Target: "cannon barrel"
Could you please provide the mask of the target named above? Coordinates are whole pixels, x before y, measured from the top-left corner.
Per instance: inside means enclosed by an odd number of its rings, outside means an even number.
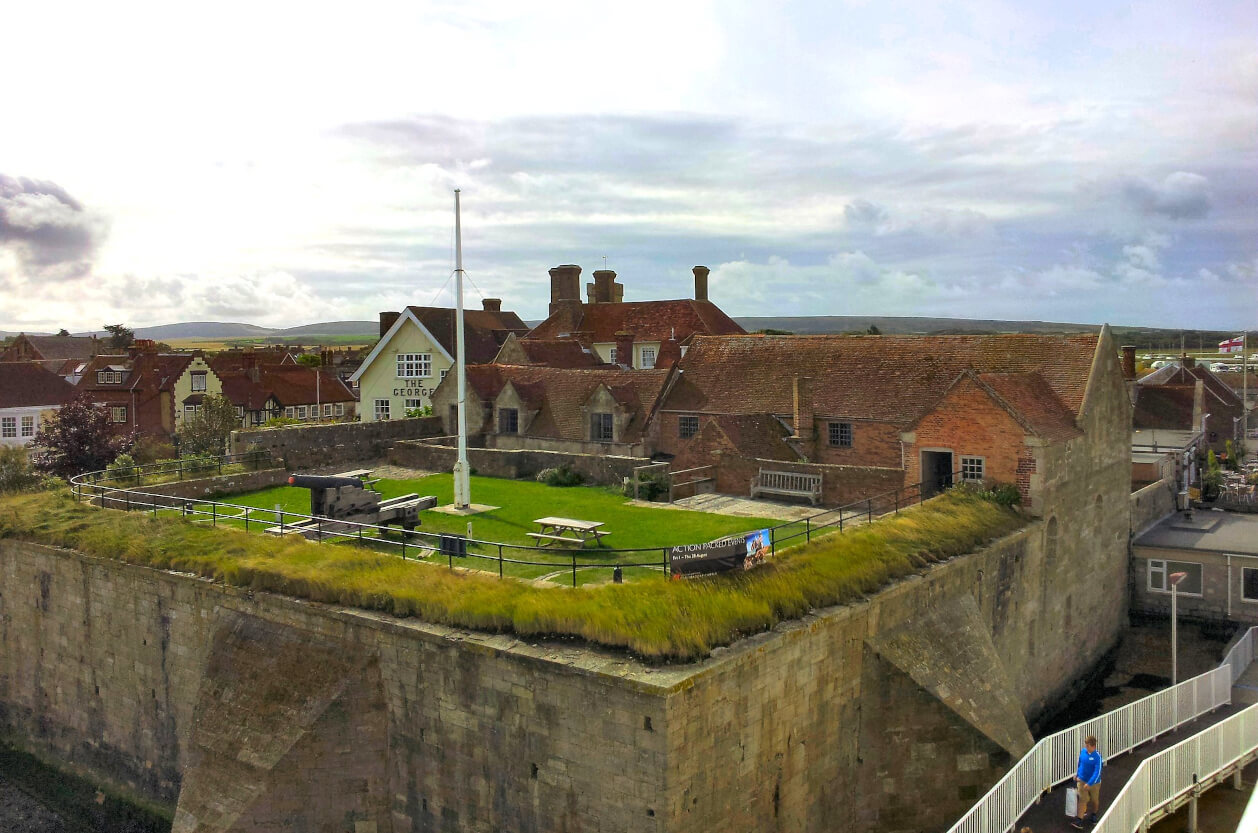
[[[324,476],[292,474],[287,481],[289,485],[309,489],[328,489],[346,487],[364,488],[363,482],[358,478],[338,476]]]

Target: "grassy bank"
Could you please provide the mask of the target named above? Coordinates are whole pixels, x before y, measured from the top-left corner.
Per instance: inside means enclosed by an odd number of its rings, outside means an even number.
[[[773,562],[750,572],[685,581],[648,577],[631,584],[566,589],[541,587],[471,572],[457,572],[351,547],[268,537],[194,525],[183,520],[99,510],[75,503],[67,493],[20,494],[0,500],[0,536],[70,547],[92,555],[212,577],[228,584],[413,617],[431,622],[529,637],[576,637],[592,643],[629,650],[647,659],[690,661],[705,656],[713,649],[823,606],[852,601],[930,563],[968,552],[1021,526],[1025,521],[1014,512],[970,494],[951,492],[910,511],[784,554]]]

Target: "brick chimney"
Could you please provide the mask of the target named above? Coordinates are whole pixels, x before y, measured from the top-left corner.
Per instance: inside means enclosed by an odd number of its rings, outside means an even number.
[[[710,272],[709,268],[705,266],[694,266],[693,270],[695,282],[695,300],[704,301],[708,301],[708,279]]]
[[[616,340],[616,363],[621,366],[629,369],[633,369],[633,352],[635,337],[634,332],[624,331],[620,331],[615,334]]]
[[[668,339],[662,342],[656,360],[655,369],[665,369],[670,368],[680,360],[681,356],[680,346],[674,336],[670,336]]]
[[[400,312],[393,311],[391,312],[379,312],[379,336],[383,337],[394,324],[400,316]]]
[[[1120,348],[1122,357],[1122,371],[1124,379],[1131,380],[1136,379],[1136,347],[1131,345],[1125,345]]]
[[[795,429],[794,438],[806,442],[811,441],[813,434],[813,421],[814,417],[811,378],[797,375],[793,379],[793,412]]]
[[[615,281],[616,272],[604,269],[593,271],[594,282],[586,285],[588,302],[592,304],[603,304],[620,302],[623,298],[623,287]]]
[[[1181,366],[1186,369],[1189,369],[1195,367],[1195,357],[1184,354],[1181,357]]]
[[[498,298],[484,298],[482,301],[484,311],[499,313],[501,310],[502,299]]]
[[[549,270],[551,281],[551,301],[549,311],[553,315],[558,309],[571,304],[580,305],[580,279],[581,269],[579,265],[567,264],[555,267]]]

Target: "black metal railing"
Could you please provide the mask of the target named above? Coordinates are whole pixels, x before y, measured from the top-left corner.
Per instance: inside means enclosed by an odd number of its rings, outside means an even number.
[[[301,534],[321,544],[324,540],[349,542],[409,558],[445,561],[449,569],[475,560],[504,577],[508,568],[553,568],[534,578],[570,572],[572,586],[579,584],[579,571],[611,571],[615,581],[622,570],[635,567],[670,572],[670,550],[679,544],[660,547],[572,549],[565,552],[546,546],[486,540],[443,532],[409,531],[383,525],[336,519],[285,510],[280,506],[270,509],[205,498],[194,498],[143,491],[131,486],[109,484],[117,482],[108,470],[75,476],[70,480],[76,500],[104,508],[150,512],[156,517],[164,511],[217,526],[224,524],[250,532],[259,527],[276,535]],[[771,553],[792,542],[806,543],[830,530],[841,533],[847,528],[912,507],[961,479],[959,471],[944,479],[938,478],[890,491],[769,527]],[[258,469],[271,460],[267,451],[225,456],[210,471],[248,460]],[[153,464],[139,469],[157,469],[163,464]]]

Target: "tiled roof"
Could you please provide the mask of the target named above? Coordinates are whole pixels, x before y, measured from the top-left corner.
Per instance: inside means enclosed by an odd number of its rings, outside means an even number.
[[[102,343],[92,337],[20,335],[10,347],[15,347],[19,340],[23,339],[40,354],[36,358],[46,360],[75,358],[86,359],[91,357]]]
[[[582,367],[595,367],[605,364],[600,357],[584,348],[581,343],[573,339],[522,339],[518,342],[530,364],[557,367],[577,368]]]
[[[0,408],[43,406],[58,406],[72,400],[76,394],[76,388],[60,376],[33,362],[0,362]]]
[[[616,368],[581,369],[515,365],[483,365],[467,367],[468,383],[483,401],[491,402],[509,380],[527,402],[540,402],[541,411],[530,425],[526,434],[532,436],[580,440],[588,435],[587,416],[582,408],[600,386],[606,386],[617,401],[633,410],[634,416],[619,441],[634,442],[640,439],[651,408],[657,400],[669,375],[669,370],[624,370]],[[442,384],[455,384],[452,373]]]
[[[1200,365],[1187,368],[1177,365],[1167,365],[1138,380],[1137,385],[1147,386],[1171,384],[1180,385],[1192,384],[1197,380],[1202,381],[1208,398],[1224,405],[1239,408],[1240,404],[1239,396],[1223,381],[1210,370]]]
[[[1041,375],[1037,372],[1025,373],[983,373],[978,375],[979,380],[985,384],[1010,407],[1026,426],[1039,436],[1052,441],[1066,440],[1082,435],[1082,431],[1076,426],[1073,415]]]
[[[221,381],[223,395],[236,406],[242,407],[247,411],[260,411],[265,409],[265,404],[271,395],[271,391],[259,381],[254,381],[250,375],[243,371],[225,371],[218,374]]]
[[[528,328],[516,313],[510,311],[464,310],[465,343],[467,350],[467,360],[468,364],[492,362],[509,334],[514,333],[521,336],[528,332]],[[455,310],[450,308],[410,306],[408,308],[448,353],[453,357],[456,353],[457,336],[456,331],[457,318]]]
[[[569,333],[586,345],[616,342],[616,332],[625,331],[634,333],[636,341],[665,341],[673,333],[678,341],[683,341],[695,333],[709,335],[744,334],[744,330],[711,301],[680,299],[674,300],[582,304],[579,320],[566,310],[561,310],[544,321],[530,332],[527,339],[554,339]]]
[[[140,353],[133,357],[123,355],[97,356],[88,363],[77,386],[80,391],[156,391],[170,389],[194,358],[191,354],[170,354]],[[96,372],[110,367],[120,367],[126,369],[122,384],[97,384]]]
[[[801,461],[805,458],[785,440],[792,433],[777,419],[767,414],[734,415],[724,414],[714,417],[702,430],[718,430],[726,436],[732,445],[740,454],[754,458],[784,461]]]
[[[1135,398],[1133,417],[1133,429],[1165,429],[1192,430],[1194,426],[1194,414],[1195,384],[1134,385]]]
[[[1232,389],[1236,393],[1243,391],[1245,374],[1238,372],[1219,372],[1215,374],[1217,378]],[[1258,390],[1258,373],[1251,369],[1248,373],[1248,389],[1251,395]]]
[[[221,351],[210,359],[208,363],[215,373],[221,375],[227,372],[243,370],[250,362],[259,367],[284,364],[295,365],[295,359],[288,350],[281,348],[261,348],[250,350],[229,350]]]
[[[262,385],[271,391],[281,406],[289,406],[356,401],[356,397],[334,372],[324,369],[317,370],[305,367],[274,366],[261,369],[260,378]]]
[[[1081,407],[1099,335],[1095,334],[1047,335],[1017,334],[974,336],[760,336],[696,337],[677,367],[683,371],[665,406],[669,409],[741,414],[789,414],[793,412],[792,376],[812,377],[813,409],[818,416],[876,420],[902,425],[911,424],[931,407],[967,368],[979,373],[1038,373],[1074,419]]]

